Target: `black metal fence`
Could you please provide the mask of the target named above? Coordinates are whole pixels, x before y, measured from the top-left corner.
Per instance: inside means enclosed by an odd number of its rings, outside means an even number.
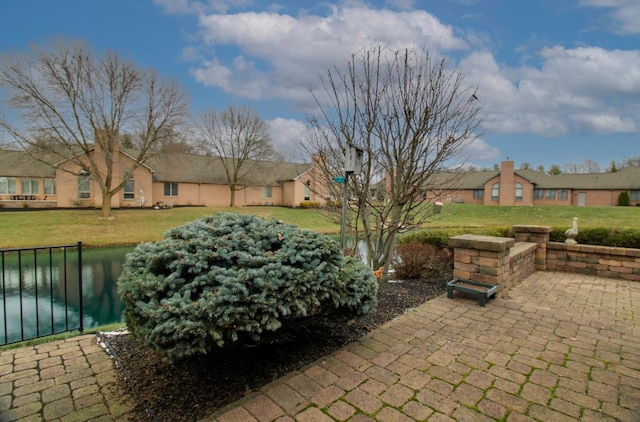
[[[28,248],[0,249],[1,314],[2,322],[0,329],[0,345],[7,344],[69,331],[84,330],[82,259],[82,241],[75,244],[36,247]]]

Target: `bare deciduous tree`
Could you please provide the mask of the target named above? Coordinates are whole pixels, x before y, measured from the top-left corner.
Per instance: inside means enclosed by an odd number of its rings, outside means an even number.
[[[584,162],[584,168],[586,173],[599,173],[601,172],[601,168],[599,164],[595,161],[590,159],[586,159]]]
[[[151,150],[164,153],[195,154],[197,151],[197,147],[192,141],[193,135],[187,127],[183,128],[169,127],[164,130],[160,139],[152,145]],[[121,143],[123,147],[134,149],[139,148],[144,142],[144,138],[143,134],[121,133]]]
[[[563,172],[567,174],[572,174],[595,173],[600,173],[601,169],[598,163],[591,159],[587,159],[582,163],[572,163],[563,165]]]
[[[230,190],[230,206],[235,207],[235,192],[241,188],[238,182],[252,170],[252,165],[255,160],[266,160],[274,158],[276,154],[272,142],[268,123],[259,116],[254,110],[247,106],[238,108],[230,106],[218,113],[212,110],[207,111],[203,114],[199,128],[202,148],[208,152],[218,157],[225,171],[227,180]]]
[[[175,82],[162,80],[155,71],[143,69],[111,52],[97,58],[91,50],[79,42],[71,43],[61,42],[50,48],[35,47],[30,53],[3,56],[0,68],[0,85],[9,91],[8,104],[17,114],[17,121],[6,116],[0,117],[0,124],[22,148],[32,153],[34,157],[49,164],[69,160],[76,165],[77,170],[64,170],[78,174],[86,174],[100,186],[102,197],[102,216],[111,216],[111,197],[122,189],[137,167],[144,163],[153,146],[164,138],[169,130],[181,124],[189,113],[184,94]],[[119,135],[124,129],[140,134],[140,142],[132,165],[127,165],[118,159]],[[99,149],[102,154],[93,154]]]
[[[324,159],[320,161],[326,185],[336,190],[332,196],[338,197],[340,186],[332,182],[333,176],[342,174],[345,151],[350,144],[365,151],[362,173],[349,178],[350,205],[354,215],[345,222],[355,239],[365,240],[370,263],[375,268],[387,264],[397,234],[423,223],[430,215],[424,200],[427,193],[450,187],[451,177],[441,178],[447,162],[464,152],[465,147],[478,135],[480,106],[473,87],[465,84],[465,77],[461,72],[447,68],[445,59],[435,59],[425,51],[403,50],[391,51],[381,46],[351,56],[344,67],[333,66],[321,80],[323,89],[313,94],[320,112],[308,117],[310,135],[306,147],[313,151],[322,151]]]

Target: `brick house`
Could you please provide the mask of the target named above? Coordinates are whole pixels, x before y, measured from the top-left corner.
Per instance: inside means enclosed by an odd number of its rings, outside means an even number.
[[[503,161],[499,171],[472,171],[454,179],[453,176],[441,175],[438,185],[446,187],[436,192],[431,191],[427,196],[428,200],[449,201],[488,205],[511,205],[515,206],[526,205],[599,206],[617,206],[619,194],[627,190],[630,196],[632,205],[640,203],[640,167],[629,167],[614,173],[569,174],[551,175],[531,169],[514,169],[514,161]]]
[[[111,206],[115,208],[150,206],[157,204],[173,206],[228,206],[230,202],[230,191],[224,169],[217,157],[174,153],[158,153],[149,157],[145,163],[137,167],[132,178],[126,183],[125,188],[113,196]],[[80,167],[70,159],[56,163],[53,167],[36,160],[25,152],[0,150],[0,207],[13,208],[99,208],[102,204],[101,189],[87,174],[79,174]],[[276,161],[253,161],[248,163],[250,171],[240,179],[235,197],[235,206],[272,205],[295,207],[306,201],[324,203],[324,199],[315,192],[325,192],[312,163],[296,163]],[[117,149],[118,159],[114,162],[123,164],[122,168],[127,168],[136,155]],[[115,171],[114,176],[114,185],[122,181],[122,174]],[[91,154],[101,154],[94,148]]]

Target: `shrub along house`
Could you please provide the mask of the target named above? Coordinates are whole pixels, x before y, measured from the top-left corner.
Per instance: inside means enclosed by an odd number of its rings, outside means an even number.
[[[513,161],[503,161],[499,171],[471,171],[458,178],[450,176],[440,175],[445,178],[449,177],[451,181],[449,187],[436,192],[430,191],[427,197],[431,200],[442,201],[452,201],[488,205],[520,205],[607,206],[617,205],[620,194],[625,191],[629,193],[632,206],[640,203],[640,167],[629,167],[614,173],[565,174],[549,175],[535,170],[527,169],[515,170]]]
[[[170,153],[156,153],[135,170],[133,177],[125,184],[125,188],[113,196],[111,206],[115,208],[162,205],[167,206],[230,206],[230,190],[225,171],[218,157]],[[0,150],[0,207],[11,208],[47,208],[100,207],[102,203],[101,190],[88,174],[78,174],[78,167],[69,160],[57,163],[53,167],[36,160],[25,152]],[[315,192],[324,191],[311,163],[296,163],[277,161],[252,161],[247,163],[248,173],[238,181],[235,199],[235,206],[270,205],[297,207],[306,202],[324,203],[324,199]],[[135,155],[119,150],[117,163],[132,160]],[[115,183],[120,183],[123,175],[115,173]],[[94,149],[91,154],[100,154]]]

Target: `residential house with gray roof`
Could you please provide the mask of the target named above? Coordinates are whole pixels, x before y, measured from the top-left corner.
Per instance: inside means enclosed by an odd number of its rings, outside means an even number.
[[[620,194],[625,191],[629,193],[632,205],[640,203],[640,167],[631,167],[612,173],[565,174],[551,175],[531,169],[514,169],[514,161],[503,161],[499,171],[471,171],[456,178],[448,175],[450,182],[444,184],[444,188],[429,194],[430,200],[451,201],[488,205],[520,205],[609,206],[617,205]]]
[[[157,153],[150,156],[144,164],[138,167],[133,176],[126,184],[124,189],[112,198],[112,208],[150,206],[229,206],[231,193],[224,168],[219,158],[212,156],[169,153]],[[61,161],[53,167],[35,159],[24,151],[14,151],[0,150],[0,207],[13,208],[46,208],[101,207],[101,191],[89,175],[80,174],[79,169],[72,168],[75,164],[70,161]],[[297,207],[305,201],[324,203],[324,198],[315,193],[324,191],[311,163],[297,163],[278,161],[248,161],[236,187],[235,206],[270,205]],[[137,155],[118,150],[120,160],[131,160]]]

